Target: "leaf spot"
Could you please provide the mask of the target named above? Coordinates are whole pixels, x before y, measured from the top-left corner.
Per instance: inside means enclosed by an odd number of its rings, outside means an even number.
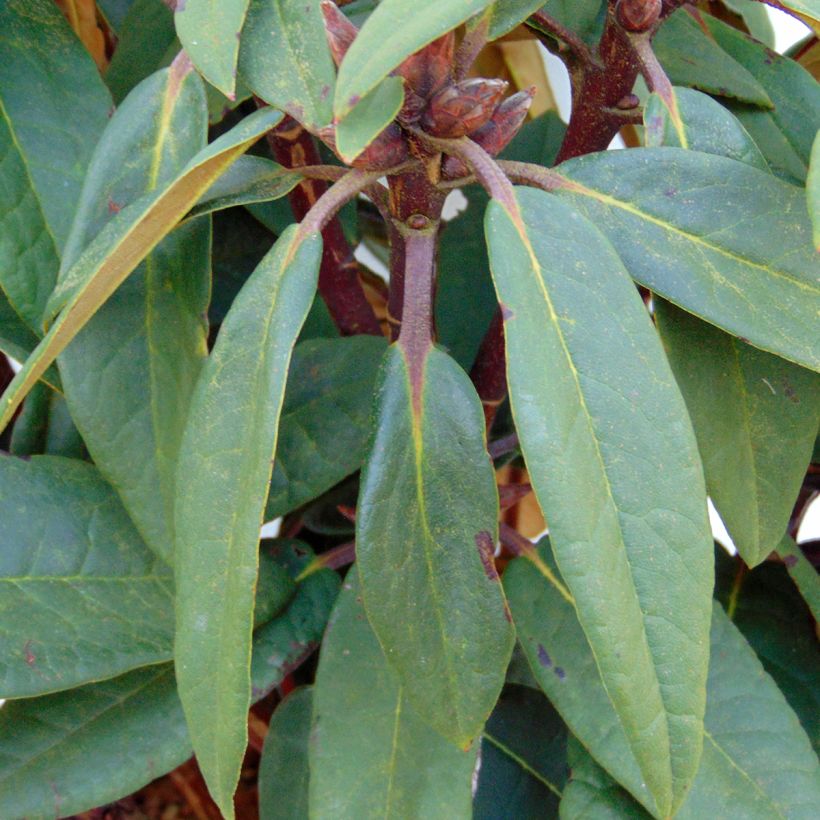
[[[548,653],[543,645],[539,643],[538,648],[537,654],[539,663],[544,667],[548,668],[552,666],[552,661]]]
[[[783,561],[784,565],[788,568],[792,568],[797,565],[798,561],[797,556],[789,554],[783,557]]]
[[[485,573],[490,580],[497,581],[499,577],[494,560],[495,546],[492,537],[488,531],[481,531],[475,535],[475,541]]]
[[[559,680],[563,680],[566,678],[566,674],[562,667],[555,667],[555,673]]]

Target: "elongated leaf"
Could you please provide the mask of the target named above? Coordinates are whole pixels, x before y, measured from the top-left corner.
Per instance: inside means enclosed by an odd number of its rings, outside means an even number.
[[[752,650],[718,605],[714,607],[710,637],[711,655],[708,680],[704,748],[700,766],[689,796],[675,817],[687,820],[701,820],[705,817],[810,817],[820,791],[819,766],[798,720]],[[516,625],[534,675],[581,742],[610,773],[640,799],[644,786],[634,778],[638,769],[602,683],[589,673],[595,664],[592,652],[584,645],[572,606],[530,559],[516,559],[504,575]],[[580,768],[573,762],[573,777],[564,789],[561,817],[644,817],[645,813],[600,770],[595,776],[598,794],[583,793],[578,803],[575,785]],[[594,814],[589,808],[590,799],[602,810],[609,808],[609,813]],[[550,560],[542,550],[539,562],[545,567]]]
[[[49,0],[9,0],[0,6],[0,154],[3,158],[0,191],[0,285],[17,313],[38,334],[46,301],[54,285],[61,252],[67,236],[87,163],[111,108],[111,100],[90,57],[55,4]]]
[[[61,458],[35,456],[30,462],[7,457],[0,459],[0,511],[4,524],[0,539],[0,694],[4,697],[28,697],[118,675],[132,668],[169,659],[173,635],[172,572],[145,547],[113,490],[90,464]]]
[[[797,715],[815,750],[820,749],[820,656],[817,651],[817,638],[811,613],[784,566],[770,560],[749,573],[739,557],[730,557],[722,547],[716,547],[716,580],[715,595],[724,607],[728,616],[739,629],[755,651],[763,666],[772,677]],[[808,565],[816,580],[816,571]]]
[[[242,79],[253,92],[272,105],[285,111],[312,131],[327,125],[332,121],[335,71],[326,38],[319,0],[305,0],[296,3],[291,0],[251,0],[240,48],[239,68]]]
[[[797,720],[743,638],[720,609],[716,607],[712,632],[713,673],[710,669],[710,705],[707,719],[715,727],[706,733],[701,767],[689,798],[675,817],[684,820],[700,820],[704,817],[742,817],[763,820],[773,817],[813,818],[820,791],[820,767]],[[592,760],[576,747],[576,757],[572,759],[573,779],[567,784],[561,804],[561,817],[569,819],[595,817],[645,817],[640,807],[623,791]],[[749,708],[752,701],[757,709]]]
[[[48,696],[8,703],[0,711],[0,814],[5,817],[46,817],[71,815],[117,800],[184,762],[193,752],[177,692],[171,663],[134,671],[115,679]],[[324,570],[311,576],[298,586],[297,594],[286,611],[257,630],[254,637],[253,690],[255,700],[266,694],[319,643],[339,586],[338,575]],[[310,557],[308,547],[300,545],[302,566]]]
[[[786,10],[790,10],[803,19],[808,18],[805,22],[812,21],[820,21],[820,2],[817,0],[772,0],[771,4]]]
[[[370,413],[377,370],[385,349],[384,341],[375,337],[358,336],[349,338],[307,340],[295,347],[280,421],[276,457],[265,514],[266,520],[271,520],[319,496],[359,468],[364,458],[370,426]]]
[[[618,257],[597,229],[572,208],[540,190],[516,189],[518,215],[491,200],[485,224],[493,278],[505,312],[508,378],[513,413],[535,493],[549,523],[562,573],[576,600],[579,616],[648,786],[663,813],[679,805],[691,783],[699,760],[707,657],[705,646],[711,600],[712,546],[701,467],[686,410],[645,309]]]
[[[392,121],[399,112],[404,102],[403,80],[399,77],[387,77],[358,103],[348,116],[339,123],[336,129],[336,144],[340,155],[348,162],[352,162]]]
[[[809,211],[813,226],[813,233],[815,249],[820,253],[820,131],[814,141],[811,154],[810,165],[807,181],[807,198]]]
[[[197,68],[208,81],[230,98],[234,96],[236,85],[236,69],[241,31],[250,0],[223,0],[217,4],[209,0],[186,0],[176,6],[175,21],[177,33],[184,48]]]
[[[313,703],[312,687],[303,687],[294,691],[276,708],[268,729],[259,765],[259,820],[291,820],[308,817],[308,797],[310,773],[308,763],[308,743],[310,734]]]
[[[633,278],[684,309],[757,346],[811,369],[820,369],[820,342],[815,328],[820,307],[820,261],[813,249],[804,192],[768,174],[727,158],[674,148],[653,148],[590,155],[562,164],[559,174],[570,184],[560,191],[610,239]]]
[[[514,640],[492,555],[496,543],[498,499],[491,465],[484,446],[483,414],[468,376],[445,354],[430,345],[421,361],[412,361],[402,342],[388,349],[377,389],[378,400],[371,451],[363,469],[356,524],[357,552],[365,609],[388,659],[396,670],[408,700],[430,725],[463,747],[479,733],[500,691]]]
[[[765,171],[770,168],[760,151],[743,126],[729,111],[710,97],[695,90],[684,88],[673,88],[675,112],[670,111],[665,102],[656,94],[651,94],[644,108],[645,140],[646,147],[679,147],[728,157]]]
[[[518,559],[510,564],[504,574],[504,582],[519,640],[537,683],[546,694],[571,731],[618,782],[622,784],[652,815],[659,816],[656,803],[648,790],[622,724],[602,683],[595,659],[583,631],[573,604],[553,562],[547,538],[539,543],[537,560]]]
[[[70,410],[98,467],[117,490],[147,543],[169,563],[173,558],[174,467],[193,387],[205,357],[207,328],[202,318],[207,308],[210,285],[210,224],[207,219],[183,226],[161,242],[100,308],[57,360]],[[202,82],[187,60],[178,60],[142,82],[125,100],[110,121],[93,156],[63,260],[61,278],[68,275],[83,250],[116,213],[152,191],[166,188],[206,143],[207,112]]]
[[[250,668],[253,590],[257,572],[257,544],[275,449],[278,424],[292,348],[312,301],[321,257],[321,236],[315,235],[303,241],[293,225],[279,239],[237,296],[221,328],[219,337],[196,386],[183,439],[177,473],[176,536],[177,626],[175,647],[178,683],[198,760],[212,795],[226,816],[233,817],[233,796],[247,739],[246,713],[250,702]]]
[[[765,87],[745,65],[744,61],[726,52],[709,36],[686,10],[679,10],[669,16],[653,39],[653,49],[672,82],[679,86],[690,86],[711,94],[736,100],[747,105],[765,109],[771,108],[774,104]]]
[[[777,550],[793,580],[816,621],[820,621],[820,580],[815,569],[805,556],[802,550],[790,537],[786,536],[781,543]]]
[[[14,310],[4,292],[0,289],[0,350],[20,362],[24,361],[37,345],[39,338],[29,326],[25,324],[18,314]],[[56,370],[52,370],[53,375],[57,378]]]
[[[310,815],[319,819],[372,817],[397,818],[410,817],[470,818],[472,772],[476,762],[476,749],[463,751],[437,734],[414,709],[398,677],[388,663],[369,624],[360,601],[358,579],[349,574],[340,595],[324,640],[314,692],[314,710],[310,749]]]
[[[750,346],[660,299],[655,304],[656,322],[695,429],[709,492],[740,554],[749,566],[757,565],[776,549],[786,530],[792,510],[810,460],[820,418],[820,376]]]
[[[473,820],[496,820],[503,817],[528,818],[550,818],[558,816],[558,803],[566,778],[566,757],[567,729],[560,717],[542,692],[521,686],[506,686],[483,732],[478,786],[473,805]]]
[[[9,449],[10,454],[21,456],[29,456],[43,454],[82,460],[88,459],[88,452],[69,412],[64,396],[42,382],[35,385],[15,422]]]
[[[302,180],[301,175],[263,157],[245,156],[238,159],[205,193],[192,211],[190,216],[196,216],[236,206],[268,201],[285,196]]]
[[[802,182],[806,176],[812,144],[820,125],[820,86],[806,70],[793,60],[781,56],[723,22],[704,14],[710,33],[720,46],[751,73],[765,89],[775,107],[769,111],[739,105],[730,107],[760,148],[773,170],[785,178]]]
[[[92,242],[60,282],[49,301],[47,312],[51,315],[62,309],[54,323],[0,399],[0,430],[7,424],[25,394],[92,316],[134,269],[174,227],[179,220],[230,164],[267,131],[281,121],[282,113],[264,109],[248,117],[195,156],[170,185],[158,192],[147,195],[121,211]]]
[[[337,119],[341,120],[404,59],[490,5],[491,0],[452,0],[448,3],[437,0],[383,0],[369,17],[352,44],[340,66],[333,108]]]

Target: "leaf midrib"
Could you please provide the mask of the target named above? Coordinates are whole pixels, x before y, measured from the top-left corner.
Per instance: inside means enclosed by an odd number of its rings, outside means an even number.
[[[522,221],[517,220],[507,211],[529,257],[534,277],[538,284],[552,324],[555,330],[574,382],[579,403],[591,437],[607,493],[618,522],[617,531],[623,554],[629,570],[631,587],[640,617],[643,637],[659,699],[663,707],[661,714],[666,731],[669,755],[670,795],[674,795],[674,786],[675,778],[672,766],[671,749],[672,745],[665,700],[657,671],[655,659],[650,648],[640,599],[634,583],[634,573],[620,524],[620,511],[614,497],[612,487],[586,400],[580,384],[580,379],[549,293],[544,282],[542,269],[527,234]],[[590,647],[597,664],[599,663],[596,650],[590,641]],[[643,768],[639,762],[639,770]]]

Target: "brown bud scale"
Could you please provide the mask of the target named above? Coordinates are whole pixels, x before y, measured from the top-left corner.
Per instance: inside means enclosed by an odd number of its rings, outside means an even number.
[[[649,30],[659,19],[662,9],[662,0],[618,0],[615,13],[617,21],[624,29],[634,32],[643,32]]]
[[[357,29],[337,6],[330,0],[321,0],[321,10],[324,18],[326,35],[333,59],[337,66],[341,64],[342,60],[358,33]]]
[[[499,101],[506,89],[507,83],[503,81],[475,78],[462,81],[444,88],[433,96],[421,120],[422,127],[431,135],[446,138],[456,138],[469,134],[489,121]]]

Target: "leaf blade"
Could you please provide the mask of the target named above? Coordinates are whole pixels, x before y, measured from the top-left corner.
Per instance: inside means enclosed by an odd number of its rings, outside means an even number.
[[[712,539],[706,516],[706,496],[696,445],[683,403],[645,310],[620,262],[602,235],[581,215],[541,190],[515,189],[520,216],[512,216],[500,202],[490,201],[485,224],[492,272],[501,304],[506,310],[507,367],[512,409],[534,490],[550,526],[559,561],[606,684],[661,812],[678,805],[695,775],[699,755],[707,658],[703,648],[710,604]],[[688,476],[682,485],[667,476]],[[529,354],[534,348],[542,352],[537,361]],[[676,684],[687,681],[684,697]]]
[[[50,313],[61,310],[56,320],[0,399],[0,429],[7,424],[25,394],[98,309],[142,260],[167,234],[221,173],[253,143],[282,119],[281,113],[268,110],[257,111],[198,154],[169,187],[159,193],[142,198],[119,213],[83,253],[52,294]]]
[[[250,673],[253,614],[253,587],[258,571],[258,542],[291,350],[312,301],[321,254],[321,236],[302,237],[294,225],[283,234],[239,293],[224,321],[217,342],[202,371],[193,396],[177,469],[176,530],[177,625],[176,634],[176,662],[178,685],[197,756],[210,790],[226,817],[233,814],[232,800],[247,739],[246,715],[251,695]],[[209,679],[216,668],[216,681]]]
[[[408,701],[437,730],[463,747],[477,735],[500,691],[512,647],[512,633],[492,557],[496,530],[497,492],[483,440],[483,416],[472,386],[463,372],[446,354],[430,346],[422,362],[412,362],[400,343],[387,350],[376,392],[379,397],[370,451],[363,469],[356,523],[357,556],[365,608],[376,633],[407,694]]]

